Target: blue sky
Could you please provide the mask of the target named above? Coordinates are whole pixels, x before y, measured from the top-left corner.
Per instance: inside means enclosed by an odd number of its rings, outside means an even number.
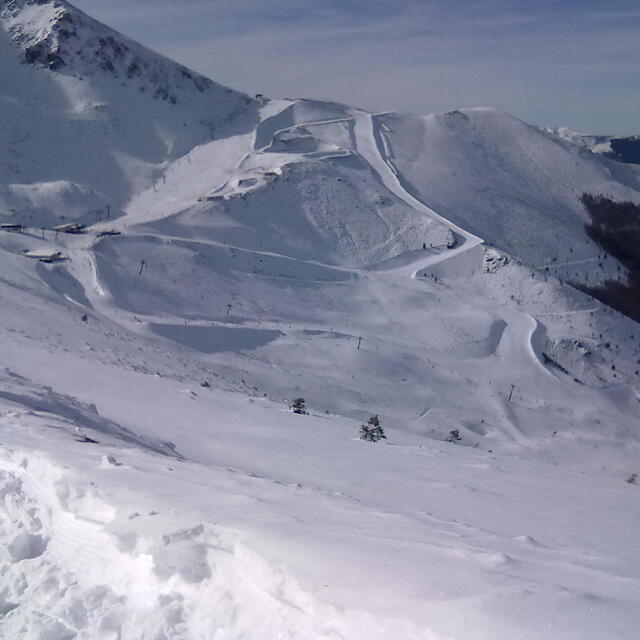
[[[332,99],[378,111],[389,110],[429,113],[473,106],[494,106],[534,124],[566,126],[586,133],[640,134],[640,0],[229,0],[71,0],[75,5],[137,40],[222,83],[252,93],[261,92],[271,96],[299,96]]]

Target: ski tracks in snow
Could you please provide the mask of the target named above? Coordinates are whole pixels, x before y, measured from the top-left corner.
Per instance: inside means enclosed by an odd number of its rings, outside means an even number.
[[[273,133],[271,140],[284,131],[300,127],[344,122],[352,124],[351,133],[354,150],[378,177],[384,187],[418,213],[426,216],[449,229],[458,240],[458,245],[420,260],[394,270],[398,274],[416,279],[419,273],[436,265],[453,260],[483,244],[483,239],[471,233],[442,216],[412,195],[403,183],[403,179],[394,165],[390,146],[385,136],[385,126],[378,116],[359,110],[352,110],[349,116],[295,123],[286,127],[279,128]],[[508,323],[497,348],[498,355],[517,360],[521,368],[529,362],[549,376],[556,378],[541,362],[541,354],[544,348],[544,327],[531,315],[519,312],[503,319]],[[93,248],[89,247],[86,251],[76,252],[86,258],[76,274],[84,284],[85,290],[94,306],[115,321],[121,315],[114,309],[111,297],[101,284]],[[165,234],[153,234],[167,242],[198,242],[283,260],[314,266],[330,267],[313,261],[298,260],[276,253],[251,250],[212,240],[181,238]],[[358,277],[360,269],[343,269],[332,267],[336,272]],[[268,148],[268,144],[261,148],[254,148],[251,154],[262,154]],[[123,223],[129,222],[125,216]]]
[[[389,145],[384,135],[383,125],[377,120],[375,115],[362,111],[354,111],[354,135],[357,151],[376,173],[386,188],[416,211],[427,216],[450,229],[456,236],[463,238],[463,242],[454,248],[430,257],[421,262],[417,270],[414,265],[410,266],[411,277],[415,279],[420,271],[455,258],[484,243],[483,239],[471,233],[442,216],[410,194],[403,185],[398,171],[393,164]],[[498,349],[503,355],[517,359],[522,363],[530,362],[547,376],[557,379],[542,363],[540,355],[543,351],[546,332],[544,326],[530,314],[519,312],[507,320],[507,329],[502,335]],[[522,435],[514,426],[513,419],[503,406],[504,422],[513,427],[512,437],[516,440],[522,440]]]
[[[381,128],[374,115],[361,111],[354,111],[354,135],[358,152],[379,177],[385,187],[401,200],[418,212],[449,228],[456,235],[462,237],[464,241],[455,248],[444,253],[432,256],[422,263],[419,269],[414,269],[412,277],[420,270],[453,258],[483,243],[483,240],[448,220],[420,201],[408,192],[402,184],[397,170],[390,159],[390,152]]]

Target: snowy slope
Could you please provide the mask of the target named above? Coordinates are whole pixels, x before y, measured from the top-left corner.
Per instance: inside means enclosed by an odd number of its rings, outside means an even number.
[[[409,191],[453,221],[484,238],[486,242],[519,257],[533,267],[542,267],[554,262],[553,273],[559,277],[579,282],[595,278],[607,278],[607,272],[594,269],[602,252],[587,236],[583,229],[588,218],[579,197],[584,193],[603,194],[613,199],[640,202],[640,178],[634,169],[593,154],[580,145],[574,145],[493,109],[472,109],[424,117],[396,114],[381,115],[377,118],[380,143],[388,146],[392,163],[402,175]]]
[[[640,566],[637,558],[640,389],[639,326],[558,280],[573,267],[582,277],[600,278],[576,198],[591,187],[620,198],[638,200],[634,172],[499,113],[484,110],[427,117],[371,114],[334,103],[303,100],[252,100],[197,77],[88,18],[64,2],[8,2],[2,6],[2,112],[11,135],[3,139],[2,218],[27,224],[22,233],[0,233],[0,637],[40,640],[255,640],[496,640],[604,640],[635,640],[640,619]],[[359,425],[379,413],[388,439],[374,444],[358,440]],[[71,219],[97,223],[82,235],[54,233],[52,225]],[[294,415],[287,407],[301,395],[311,415]],[[149,89],[159,77],[174,101]],[[125,77],[134,60],[141,73]]]
[[[256,101],[207,80],[125,38],[63,2],[12,1],[0,4],[0,119],[2,130],[2,174],[0,182],[0,216],[36,225],[59,223],[71,217],[88,221],[119,216],[137,190],[148,189],[162,174],[166,163],[185,154],[197,144],[242,133],[254,128],[258,106]]]

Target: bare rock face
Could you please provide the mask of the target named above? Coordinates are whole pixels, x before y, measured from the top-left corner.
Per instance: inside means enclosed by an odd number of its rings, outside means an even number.
[[[26,63],[54,70],[58,69],[65,65],[60,44],[68,38],[77,34],[73,28],[73,19],[70,12],[71,7],[57,0],[9,0],[3,4],[2,17],[8,25],[8,31],[13,40],[20,45]]]
[[[509,264],[509,257],[492,248],[486,248],[483,253],[483,265],[485,272],[494,273],[503,267]]]

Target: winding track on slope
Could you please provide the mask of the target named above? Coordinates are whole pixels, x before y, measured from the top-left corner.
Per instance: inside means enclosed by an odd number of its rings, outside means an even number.
[[[439,214],[412,195],[403,184],[399,172],[394,165],[384,135],[384,123],[380,122],[380,117],[354,108],[349,116],[309,122],[299,122],[277,130],[274,136],[294,128],[343,122],[352,124],[352,137],[354,150],[373,171],[384,186],[400,200],[417,212],[448,228],[458,238],[458,244],[455,248],[432,254],[416,263],[394,270],[401,275],[416,278],[419,273],[425,269],[455,258],[483,244],[483,239],[462,228]],[[505,356],[507,352],[533,361],[537,368],[541,369],[548,375],[555,377],[541,362],[542,345],[544,341],[544,327],[530,314],[519,314],[517,318],[511,317],[506,324],[512,329],[503,335],[497,350]],[[90,293],[97,293],[97,308],[108,315],[110,303],[105,298],[110,298],[101,284],[91,248],[87,247],[89,256],[89,268]],[[248,250],[216,241],[204,241],[208,244],[244,251]],[[295,260],[286,256],[270,252],[249,251],[275,258]],[[179,241],[188,242],[190,239],[157,234],[167,241]],[[336,270],[335,266],[325,265],[311,261],[299,261]],[[264,153],[269,145],[255,149],[254,153]],[[337,269],[355,273],[360,270]],[[194,242],[202,242],[202,238],[190,240]]]
[[[415,264],[411,266],[411,277],[416,279],[418,273],[424,269],[454,258],[484,243],[483,239],[471,233],[442,216],[410,194],[400,181],[399,174],[388,154],[388,145],[384,144],[383,132],[376,115],[357,110],[353,112],[354,120],[354,139],[358,153],[377,174],[386,188],[412,208],[447,227],[464,241],[454,248],[421,261],[419,268],[415,269]],[[537,368],[549,376],[556,378],[542,363],[541,357],[546,329],[535,317],[527,313],[518,313],[516,322],[507,322],[516,333],[524,336],[523,344],[506,335],[509,331],[503,332],[498,351],[509,351],[515,354],[521,351],[526,359],[533,361]]]
[[[418,271],[453,258],[485,242],[479,237],[474,235],[440,215],[410,194],[400,182],[398,174],[389,157],[380,147],[379,141],[382,135],[380,127],[375,115],[362,111],[354,111],[354,136],[357,150],[360,155],[377,174],[385,187],[412,208],[445,226],[458,236],[463,238],[463,242],[453,249],[443,253],[432,256],[422,262],[419,268],[413,270],[412,277],[415,278]]]

